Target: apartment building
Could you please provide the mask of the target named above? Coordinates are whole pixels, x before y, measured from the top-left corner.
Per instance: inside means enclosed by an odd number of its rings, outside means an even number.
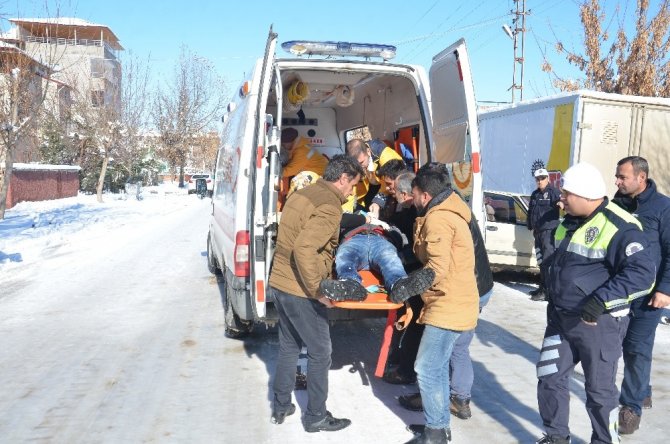
[[[71,87],[80,94],[85,94],[93,107],[112,106],[120,106],[120,92],[122,71],[118,56],[123,49],[113,31],[105,25],[93,23],[77,18],[16,18],[8,20],[16,27],[15,34],[17,46],[38,60],[54,69],[53,78]]]

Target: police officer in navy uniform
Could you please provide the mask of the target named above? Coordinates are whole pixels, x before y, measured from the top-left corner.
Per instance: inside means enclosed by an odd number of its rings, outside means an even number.
[[[605,197],[606,189],[602,176],[594,166],[581,162],[568,169],[564,174],[561,198],[567,215],[557,228],[554,239],[556,249],[550,258],[542,264],[545,273],[548,304],[546,329],[537,368],[538,383],[537,392],[539,408],[546,434],[536,442],[542,444],[566,444],[570,442],[569,417],[569,379],[576,364],[580,361],[585,375],[586,409],[592,424],[591,443],[617,443],[618,393],[615,381],[618,361],[621,356],[621,344],[629,322],[630,302],[651,292],[655,281],[655,269],[641,225],[635,218]]]
[[[538,266],[552,254],[554,250],[553,241],[553,234],[555,229],[558,225],[559,217],[559,209],[562,208],[560,198],[560,194],[559,190],[550,184],[547,170],[543,168],[539,168],[534,173],[535,180],[537,184],[537,189],[532,192],[529,204],[529,212],[527,220],[527,225],[528,229],[533,231],[535,241],[534,245]],[[535,301],[545,301],[545,292],[542,275],[540,285],[538,289],[530,292],[531,299]]]

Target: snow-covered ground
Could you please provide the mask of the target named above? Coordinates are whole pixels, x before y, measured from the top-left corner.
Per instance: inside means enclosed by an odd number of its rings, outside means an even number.
[[[0,442],[69,443],[73,442],[264,443],[369,443],[376,442],[403,443],[411,438],[405,424],[422,422],[422,414],[402,410],[395,398],[417,387],[389,385],[373,376],[384,319],[335,324],[332,328],[333,350],[328,407],[335,415],[352,418],[352,426],[337,433],[305,434],[298,414],[306,408],[305,391],[295,392],[298,412],[279,426],[269,424],[271,391],[277,348],[276,329],[259,326],[245,341],[224,338],[221,299],[224,286],[207,272],[205,249],[209,203],[170,185],[145,190],[143,201],[108,194],[100,205],[90,196],[35,203],[22,203],[7,211],[5,220],[0,222],[0,381]],[[535,394],[535,365],[544,329],[545,303],[531,302],[526,294],[536,285],[524,275],[499,274],[490,304],[483,311],[471,349],[476,376],[472,403],[473,417],[466,422],[452,417],[453,443],[533,443],[542,433]],[[661,442],[666,435],[665,414],[670,406],[670,358],[665,351],[670,343],[670,326],[659,325],[653,373],[654,408],[644,412],[640,431],[623,439],[625,443]],[[583,378],[578,367],[571,384],[571,424],[574,444],[589,443],[590,427],[584,407]]]

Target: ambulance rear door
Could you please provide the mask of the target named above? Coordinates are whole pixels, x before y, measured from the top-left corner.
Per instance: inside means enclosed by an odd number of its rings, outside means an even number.
[[[449,165],[452,173],[452,185],[469,203],[483,231],[483,197],[479,138],[474,90],[469,60],[464,39],[460,40],[434,56],[429,73],[431,104],[432,138],[431,159]]]
[[[267,281],[269,265],[266,251],[272,236],[271,232],[275,224],[271,215],[276,198],[273,203],[271,198],[274,187],[270,172],[270,162],[277,159],[270,155],[272,145],[276,147],[278,138],[275,124],[266,113],[268,98],[275,76],[274,64],[275,58],[275,51],[278,35],[274,33],[271,26],[266,45],[264,58],[260,73],[257,106],[255,115],[256,127],[254,131],[254,146],[255,152],[249,169],[250,187],[250,197],[254,203],[251,207],[250,223],[250,293],[256,317],[262,319],[266,317]]]

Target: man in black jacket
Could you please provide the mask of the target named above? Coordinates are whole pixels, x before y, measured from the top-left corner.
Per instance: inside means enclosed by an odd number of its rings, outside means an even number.
[[[620,160],[617,165],[616,183],[618,190],[612,201],[636,217],[642,225],[644,234],[649,244],[649,249],[656,266],[656,285],[650,294],[634,301],[631,305],[631,320],[623,343],[624,373],[619,402],[622,406],[619,413],[619,434],[632,434],[639,426],[643,408],[652,408],[650,378],[655,331],[665,307],[670,303],[670,198],[658,192],[654,181],[648,178],[649,170],[648,162],[644,158],[637,156],[630,156]]]
[[[531,194],[527,222],[528,229],[533,231],[535,242],[535,250],[538,266],[552,254],[554,250],[553,241],[553,233],[558,225],[559,215],[559,208],[561,208],[560,195],[559,190],[552,186],[549,182],[547,169],[539,168],[534,173],[535,180],[537,184],[537,189]],[[545,295],[544,283],[541,275],[539,288],[531,293],[531,299],[535,301],[545,301]]]
[[[469,347],[474,335],[474,330],[462,332],[455,343],[450,360],[450,413],[461,419],[467,419],[471,417],[470,402],[471,390],[474,380],[474,374],[469,351]],[[397,361],[398,365],[396,369],[385,374],[384,380],[391,383],[404,383],[411,382],[416,378],[412,368],[417,353],[424,325],[418,324],[414,318],[405,331],[401,332],[401,337],[396,343],[396,348],[391,359]],[[475,274],[480,301],[480,311],[488,302],[492,294],[494,282],[483,238],[476,220],[473,216],[469,224],[473,241],[475,257]],[[398,175],[395,185],[395,197],[401,207],[412,207],[411,184],[414,174],[409,172]],[[421,398],[419,393],[399,396],[399,401],[402,406],[410,410],[418,411],[422,410]],[[449,176],[448,170],[444,164],[432,163],[423,166],[417,174],[427,171],[437,171]],[[419,314],[423,304],[420,298],[413,298],[409,301],[415,313]]]

